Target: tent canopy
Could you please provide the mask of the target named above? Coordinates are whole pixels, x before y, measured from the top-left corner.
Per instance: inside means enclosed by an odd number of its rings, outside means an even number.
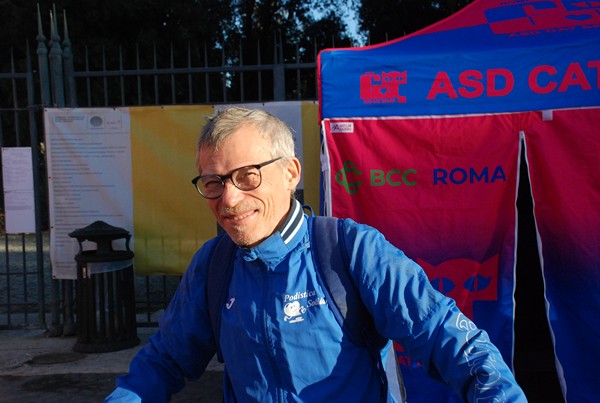
[[[600,7],[597,2],[573,1],[532,1],[510,2],[497,0],[474,2],[448,18],[408,36],[386,43],[364,48],[328,50],[321,52],[319,59],[320,85],[320,103],[323,118],[350,116],[393,116],[524,111],[600,105]]]

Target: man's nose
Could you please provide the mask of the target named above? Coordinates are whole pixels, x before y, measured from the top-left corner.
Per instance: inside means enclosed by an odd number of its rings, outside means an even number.
[[[231,179],[225,181],[223,192],[221,196],[221,202],[227,206],[232,206],[236,205],[243,195],[242,196],[243,191],[237,188],[233,183]]]

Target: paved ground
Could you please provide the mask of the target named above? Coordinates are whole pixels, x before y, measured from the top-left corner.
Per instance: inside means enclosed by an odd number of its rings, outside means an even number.
[[[115,352],[96,354],[85,354],[73,352],[76,337],[44,337],[44,330],[0,330],[0,403],[54,403],[58,402],[79,403],[101,402],[114,388],[116,376],[127,371],[131,359],[156,329],[150,328],[138,328],[138,335],[141,341],[139,346]],[[521,371],[516,375],[531,403],[564,403],[560,391],[551,378],[555,376],[552,362],[546,362],[537,355],[535,351],[530,351],[527,356],[522,356],[519,363]],[[189,402],[213,403],[222,402],[222,366],[213,360],[199,382],[189,384],[186,388],[171,400],[176,403]]]
[[[42,330],[0,330],[0,403],[29,403],[62,402],[77,403],[100,402],[113,390],[116,376],[127,371],[130,360],[155,330],[141,327],[138,331],[141,342],[139,346],[115,352],[96,354],[75,353],[72,348],[76,341],[75,337],[61,338],[46,338]],[[222,402],[222,390],[221,386],[222,366],[216,362],[212,362],[200,381],[190,384],[180,393],[173,398],[171,402],[196,402],[211,403]]]

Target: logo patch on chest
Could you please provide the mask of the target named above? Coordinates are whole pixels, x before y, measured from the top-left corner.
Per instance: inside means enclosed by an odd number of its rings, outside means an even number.
[[[284,307],[283,309],[285,314],[284,319],[285,322],[294,323],[300,322],[304,320],[303,315],[307,312],[307,308],[323,305],[327,303],[324,297],[317,297],[315,289],[301,292],[297,292],[293,294],[284,294]]]

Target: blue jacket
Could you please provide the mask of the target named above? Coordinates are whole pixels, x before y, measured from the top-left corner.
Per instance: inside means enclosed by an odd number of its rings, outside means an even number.
[[[374,401],[380,392],[379,379],[368,351],[351,343],[345,336],[328,306],[321,283],[316,278],[307,226],[307,216],[303,216],[291,233],[276,232],[257,247],[237,250],[227,304],[222,311],[220,344],[225,362],[224,397],[226,402],[243,401],[273,402],[286,401],[334,401],[355,402]],[[479,329],[457,309],[455,303],[432,288],[423,270],[374,229],[347,219],[344,223],[346,244],[351,256],[350,270],[365,304],[373,316],[379,333],[401,343],[415,359],[419,360],[430,374],[452,386],[466,402],[494,396],[505,402],[526,401],[512,374],[484,331]],[[159,322],[159,330],[131,362],[130,373],[117,379],[117,386],[132,391],[148,402],[164,402],[184,387],[186,379],[198,379],[217,350],[208,316],[205,286],[207,265],[216,242],[211,239],[195,254],[172,301]]]

